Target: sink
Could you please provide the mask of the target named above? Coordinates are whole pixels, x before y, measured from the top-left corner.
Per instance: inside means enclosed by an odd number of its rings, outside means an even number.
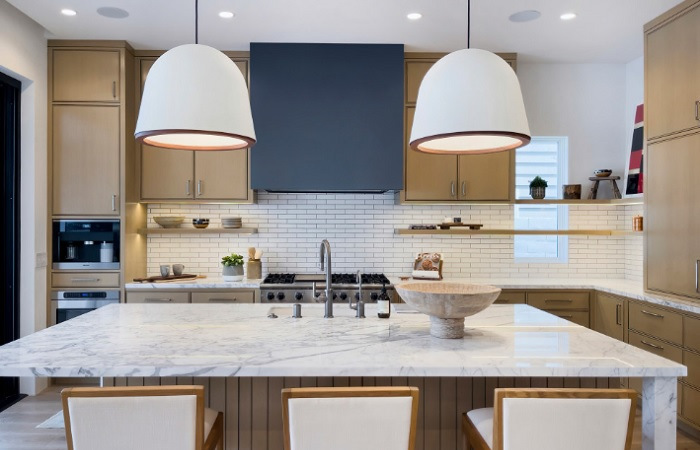
[[[406,303],[417,310],[430,316],[430,335],[445,339],[458,339],[464,337],[464,318],[482,311],[492,304],[500,294],[501,289],[493,286],[464,283],[440,282],[410,282],[397,285],[395,289]]]
[[[324,304],[320,303],[302,303],[301,312],[302,318],[324,318]],[[349,308],[347,303],[335,303],[333,313],[334,317],[355,317],[356,311]],[[269,309],[267,313],[268,315],[273,313],[280,318],[288,318],[292,317],[292,304],[282,306],[274,306]]]

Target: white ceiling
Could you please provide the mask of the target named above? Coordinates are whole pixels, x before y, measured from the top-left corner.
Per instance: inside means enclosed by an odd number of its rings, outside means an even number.
[[[250,42],[403,43],[408,51],[452,51],[466,46],[466,0],[200,0],[200,42],[224,50],[248,50]],[[472,0],[472,46],[494,51],[517,52],[521,60],[551,62],[599,62],[624,63],[642,55],[642,25],[682,0]],[[6,0],[47,29],[49,39],[124,39],[137,49],[166,49],[194,41],[194,0]],[[526,23],[512,23],[507,19],[512,13],[532,9],[542,11],[541,19]],[[131,14],[126,19],[109,19],[96,14],[97,7],[120,7]],[[566,22],[559,19],[560,13],[575,11],[579,17]],[[70,8],[79,12],[74,18],[60,15],[60,8]],[[218,17],[218,12],[225,10],[236,12],[235,18],[226,20]],[[414,22],[405,18],[408,12],[421,12],[424,18]]]

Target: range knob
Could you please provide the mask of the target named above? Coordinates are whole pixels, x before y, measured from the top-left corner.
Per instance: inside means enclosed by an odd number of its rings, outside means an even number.
[[[372,301],[376,301],[378,298],[378,294],[376,293],[372,293],[370,294],[370,298]]]
[[[273,300],[275,298],[275,294],[272,292],[268,292],[266,298],[267,296],[267,300]]]
[[[348,296],[347,297],[347,293],[343,292],[340,295],[340,299],[344,301],[346,300]]]
[[[332,298],[333,296],[333,300],[336,300],[338,296],[336,293],[333,293]]]
[[[360,300],[360,295],[358,291],[354,296],[355,300]]]
[[[278,292],[277,295],[277,299],[280,301],[284,300],[285,296],[286,295],[282,292]]]
[[[301,300],[303,298],[303,294],[300,292],[296,292],[295,295],[295,299],[297,300]]]

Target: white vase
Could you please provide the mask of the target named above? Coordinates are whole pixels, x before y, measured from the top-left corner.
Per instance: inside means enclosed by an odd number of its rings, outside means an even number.
[[[223,266],[222,274],[224,282],[228,282],[241,281],[243,278],[243,273],[244,273],[242,264],[237,266]]]

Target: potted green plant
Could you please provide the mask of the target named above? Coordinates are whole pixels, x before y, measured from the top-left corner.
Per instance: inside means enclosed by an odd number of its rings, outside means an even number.
[[[244,272],[243,269],[244,260],[242,255],[238,254],[232,253],[233,254],[222,257],[222,264],[223,268],[222,272],[223,280],[226,281],[242,281]]]
[[[539,176],[536,176],[530,183],[530,194],[533,199],[544,199],[545,195],[546,189],[548,185],[547,181],[543,179]]]

